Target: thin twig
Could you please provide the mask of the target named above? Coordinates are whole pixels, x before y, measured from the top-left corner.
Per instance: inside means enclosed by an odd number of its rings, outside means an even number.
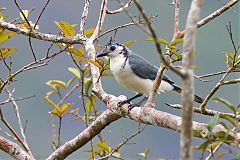
[[[145,20],[146,20],[147,24],[148,27],[151,33],[151,35],[153,38],[157,51],[158,52],[160,56],[162,61],[163,61],[164,65],[170,69],[174,72],[181,77],[184,77],[184,75],[181,71],[177,69],[171,64],[167,62],[163,54],[162,53],[161,47],[159,42],[158,41],[156,33],[151,25],[151,24],[148,19],[142,7],[137,0],[134,0],[134,2],[136,6]]]
[[[22,124],[20,115],[18,106],[16,102],[13,97],[12,92],[10,92],[10,91],[6,89],[7,93],[8,92],[10,100],[11,100],[13,105],[14,111],[16,115],[16,119],[17,118],[20,131],[20,132],[22,136],[24,145],[27,150],[26,150],[32,157],[32,154],[27,142],[27,141],[24,131]]]
[[[33,28],[34,29],[35,29],[37,25],[39,22],[39,21],[45,10],[51,0],[47,0],[39,15],[37,19]]]
[[[137,131],[129,137],[124,139],[123,142],[122,142],[115,147],[114,146],[114,150],[113,148],[112,151],[107,155],[97,159],[98,160],[102,160],[106,159],[110,157],[116,152],[129,141],[133,138],[140,134],[148,125],[146,125],[142,128],[140,128],[140,124],[139,122],[139,126]]]
[[[138,21],[137,21],[124,24],[123,25],[117,26],[104,32],[99,35],[99,37],[103,36],[109,33],[117,30],[121,28],[123,28],[134,25],[143,24],[146,22],[144,21],[146,20],[142,19]],[[157,17],[157,16],[158,15],[149,17],[150,20]]]
[[[213,154],[214,156],[214,152],[215,153],[218,151],[221,146],[222,146],[223,142],[220,142],[214,149],[211,153],[210,151],[210,153],[206,158],[205,160],[209,160],[213,157],[214,158]]]
[[[120,8],[113,10],[108,10],[107,8],[106,13],[109,14],[116,14],[121,12],[125,10],[130,6],[133,1],[134,0],[129,0],[125,5],[120,7]]]
[[[19,17],[18,17],[15,19],[11,21],[10,22],[10,23],[14,23],[21,19],[20,15]],[[29,10],[28,13],[34,12],[33,11],[37,8],[33,8]]]
[[[4,105],[13,101],[16,101],[14,102],[19,101],[25,100],[35,97],[35,95],[30,96],[21,98],[19,98],[13,99],[13,100],[9,98],[6,100],[2,102],[0,102],[0,106],[3,105]]]
[[[0,109],[0,118],[3,123],[14,136],[23,147],[26,152],[28,149],[25,145],[25,144],[18,134],[17,133],[8,122],[5,118],[2,111],[1,106]]]
[[[215,114],[219,114],[221,116],[226,116],[234,118],[236,118],[236,115],[235,115],[231,113],[222,112],[214,110],[209,109],[205,109],[203,113],[200,108],[198,108],[194,107],[193,110],[193,112],[198,113],[203,115],[214,116]],[[184,107],[180,104],[174,104],[164,103],[168,106],[176,109],[181,109]],[[237,116],[237,119],[240,120],[240,116]]]

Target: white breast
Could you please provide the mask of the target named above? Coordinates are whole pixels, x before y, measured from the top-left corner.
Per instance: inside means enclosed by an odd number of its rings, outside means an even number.
[[[110,59],[110,68],[114,76],[118,83],[129,90],[137,93],[141,93],[145,95],[145,96],[149,96],[151,89],[153,85],[153,81],[149,79],[143,79],[135,75],[129,65],[128,60],[126,62],[125,66],[122,65],[125,63],[125,58],[119,57],[115,57]],[[169,91],[173,90],[173,86],[168,83],[164,81],[162,81],[160,86],[158,90],[162,92],[165,91]]]

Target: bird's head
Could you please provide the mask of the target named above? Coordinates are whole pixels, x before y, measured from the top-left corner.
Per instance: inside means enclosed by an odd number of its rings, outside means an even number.
[[[105,48],[103,52],[100,54],[96,56],[99,57],[108,56],[109,58],[120,57],[118,58],[122,57],[123,58],[127,56],[129,51],[127,47],[122,44],[119,43],[113,40],[110,40],[105,46]]]

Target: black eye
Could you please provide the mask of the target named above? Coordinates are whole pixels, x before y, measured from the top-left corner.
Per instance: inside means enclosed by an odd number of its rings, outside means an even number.
[[[111,46],[110,49],[112,51],[113,51],[117,48],[115,46]]]

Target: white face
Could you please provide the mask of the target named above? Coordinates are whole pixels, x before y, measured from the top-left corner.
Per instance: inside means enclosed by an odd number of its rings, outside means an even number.
[[[124,47],[119,45],[114,44],[112,45],[106,46],[106,47],[104,51],[106,54],[107,52],[107,56],[111,57],[109,58],[118,57],[124,57]]]

